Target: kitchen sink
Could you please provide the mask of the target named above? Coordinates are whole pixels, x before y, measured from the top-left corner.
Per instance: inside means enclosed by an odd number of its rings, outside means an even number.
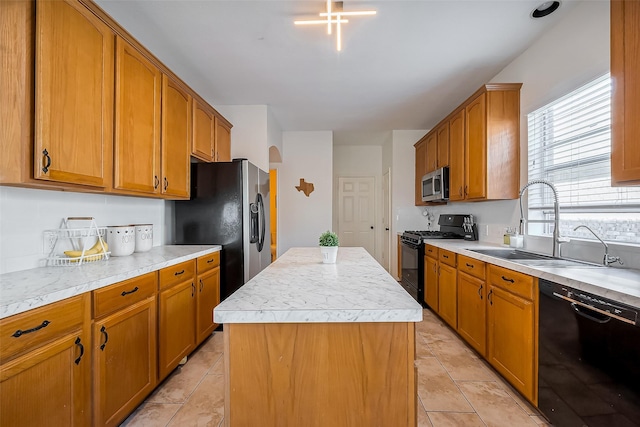
[[[550,257],[550,256],[512,249],[467,249],[467,250],[502,259],[506,259],[518,264],[534,267],[544,267],[548,268],[567,267],[592,268],[603,267],[603,265],[574,260]]]

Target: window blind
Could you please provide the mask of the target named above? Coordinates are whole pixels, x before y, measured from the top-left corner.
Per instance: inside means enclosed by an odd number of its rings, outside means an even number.
[[[582,218],[597,221],[598,215],[585,215],[599,213],[601,222],[606,222],[608,216],[613,223],[613,212],[640,212],[640,188],[611,186],[610,158],[611,148],[611,83],[609,73],[528,115],[528,180],[544,179],[553,183],[557,188],[561,210],[561,220],[565,217],[565,212],[582,213]],[[552,219],[553,197],[548,186],[529,186],[528,193],[529,217],[535,219]],[[640,241],[640,230],[633,237],[627,232],[628,241]],[[600,231],[605,233],[613,228],[601,224]],[[640,215],[631,215],[631,220],[640,223]],[[548,227],[540,233],[551,233],[552,229]],[[571,235],[572,227],[564,235]]]

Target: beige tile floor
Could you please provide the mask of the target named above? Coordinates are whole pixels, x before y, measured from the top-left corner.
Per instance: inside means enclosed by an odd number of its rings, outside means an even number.
[[[424,310],[423,315],[424,320],[416,326],[416,344],[418,376],[418,427],[471,427],[475,426],[504,427],[548,425],[538,412],[513,390],[485,361],[481,359],[447,326],[429,310]],[[185,365],[175,370],[121,426],[131,427],[146,426],[222,426],[224,413],[223,364],[223,346],[222,333],[216,332],[195,351]]]

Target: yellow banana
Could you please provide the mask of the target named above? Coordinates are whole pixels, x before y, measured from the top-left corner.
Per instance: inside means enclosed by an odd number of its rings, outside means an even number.
[[[76,258],[82,256],[82,251],[71,250],[69,251],[65,251],[64,254],[70,257]],[[89,249],[84,252],[84,256],[96,254],[98,253],[98,249]]]
[[[101,244],[100,244],[102,240],[102,245],[104,245],[104,250],[105,252],[108,251],[108,247],[107,242],[102,239],[102,237],[99,237],[97,241],[90,249],[91,250],[97,250],[97,253],[101,253],[103,252]]]
[[[96,256],[89,257],[87,256],[99,254],[103,253],[103,248],[101,245],[101,240],[105,251],[108,251],[108,246],[102,237],[99,237],[96,243],[89,249],[84,252],[85,260],[88,261],[94,261],[99,259],[102,257]],[[65,255],[72,258],[77,258],[82,256],[82,251],[74,250],[64,251]]]

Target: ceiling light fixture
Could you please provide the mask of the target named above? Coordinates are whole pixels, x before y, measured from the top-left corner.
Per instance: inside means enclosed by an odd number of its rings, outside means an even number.
[[[535,9],[531,12],[531,17],[536,18],[541,18],[549,15],[557,10],[560,6],[560,1],[548,1],[541,4]]]
[[[368,16],[375,15],[377,12],[373,10],[361,11],[343,11],[343,1],[335,2],[327,0],[326,5],[326,12],[319,13],[319,17],[324,17],[327,19],[317,20],[300,20],[294,21],[294,25],[302,25],[327,24],[327,34],[331,35],[333,23],[336,25],[336,34],[337,38],[336,47],[338,51],[341,51],[342,47],[341,35],[342,37],[341,25],[350,22],[346,19],[343,19],[344,16]]]

